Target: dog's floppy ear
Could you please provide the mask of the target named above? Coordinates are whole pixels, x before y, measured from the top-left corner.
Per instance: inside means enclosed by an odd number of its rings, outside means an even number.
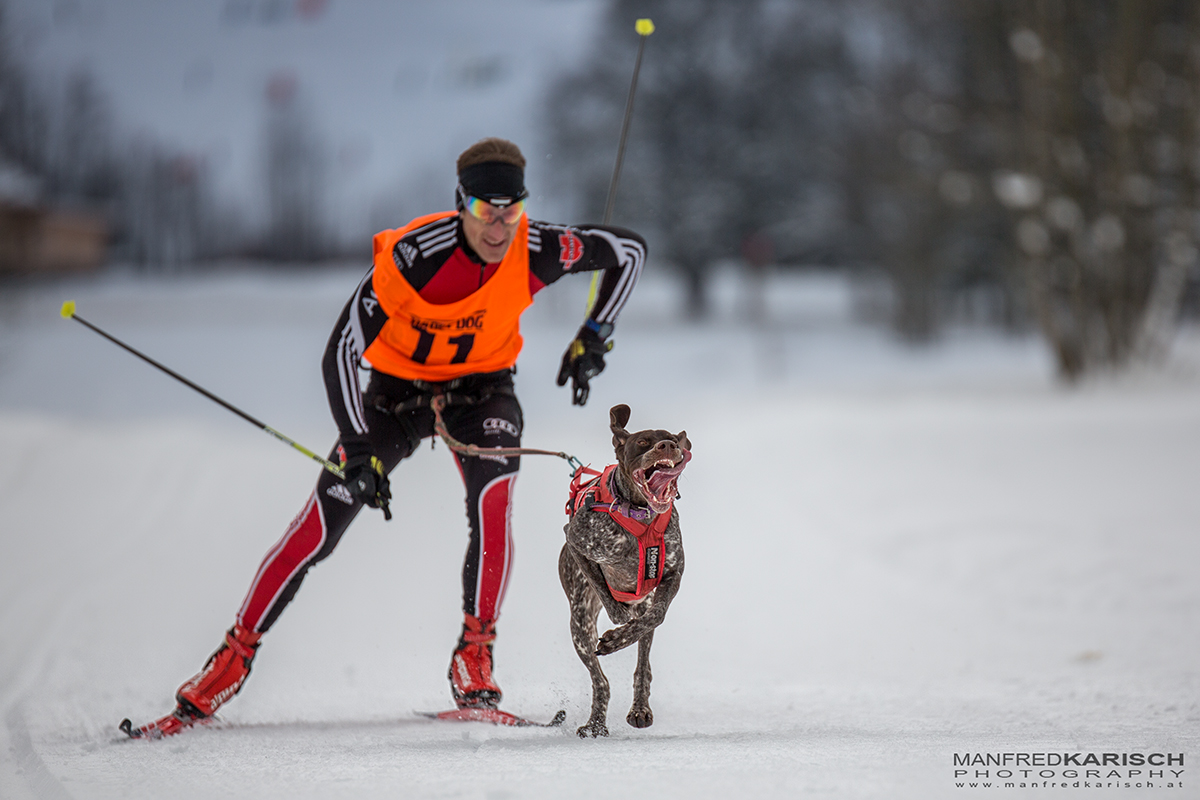
[[[681,448],[691,452],[692,446],[687,436],[686,431],[682,431],[675,436],[676,441]]]
[[[624,427],[627,423],[630,417],[631,413],[629,406],[621,404],[610,408],[610,428],[614,434],[613,439],[614,448],[618,449],[622,448],[629,435],[628,431]]]

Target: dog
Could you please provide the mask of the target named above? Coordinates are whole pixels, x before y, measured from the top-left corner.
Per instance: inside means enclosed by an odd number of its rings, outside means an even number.
[[[570,627],[574,648],[591,675],[592,686],[591,718],[576,731],[581,738],[609,736],[606,719],[611,690],[598,658],[638,642],[638,655],[634,678],[634,699],[626,720],[634,728],[647,728],[654,722],[649,700],[651,677],[649,657],[655,629],[661,624],[679,588],[685,566],[678,512],[673,505],[678,496],[677,480],[691,456],[691,444],[684,430],[675,435],[663,430],[626,431],[631,409],[624,404],[610,408],[610,425],[617,462],[604,470],[585,484],[583,468],[576,473],[567,507],[566,542],[559,557],[559,576],[570,606]],[[616,627],[597,637],[597,621],[602,607]]]

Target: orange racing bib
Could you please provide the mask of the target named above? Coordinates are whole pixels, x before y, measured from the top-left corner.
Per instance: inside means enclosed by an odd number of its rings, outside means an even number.
[[[388,320],[362,357],[377,370],[403,379],[442,382],[474,373],[485,373],[513,367],[524,343],[519,331],[519,315],[533,302],[529,287],[528,218],[522,215],[515,237],[497,270],[482,287],[461,300],[446,304],[427,303],[401,274],[392,255],[395,245],[409,232],[458,213],[453,211],[418,217],[403,228],[383,231],[374,237],[374,269],[372,280],[375,294]]]

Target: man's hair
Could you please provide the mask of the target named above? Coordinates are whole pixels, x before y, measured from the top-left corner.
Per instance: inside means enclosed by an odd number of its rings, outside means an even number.
[[[466,168],[483,163],[496,162],[508,164],[524,169],[526,165],[526,160],[517,146],[510,141],[495,137],[490,137],[479,141],[467,148],[458,158],[456,166],[457,172],[461,174]]]

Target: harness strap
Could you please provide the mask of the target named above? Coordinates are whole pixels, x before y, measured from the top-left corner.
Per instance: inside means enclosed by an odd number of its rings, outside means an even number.
[[[626,592],[607,586],[614,598],[621,602],[629,603],[637,601],[649,594],[661,580],[665,565],[665,549],[664,534],[671,517],[671,509],[656,515],[651,510],[633,506],[627,501],[618,499],[609,486],[617,466],[612,464],[601,473],[584,466],[579,467],[571,483],[571,490],[566,510],[569,517],[583,511],[592,511],[608,514],[621,528],[634,537],[638,547],[638,571],[635,592]],[[584,474],[594,476],[584,482]]]

